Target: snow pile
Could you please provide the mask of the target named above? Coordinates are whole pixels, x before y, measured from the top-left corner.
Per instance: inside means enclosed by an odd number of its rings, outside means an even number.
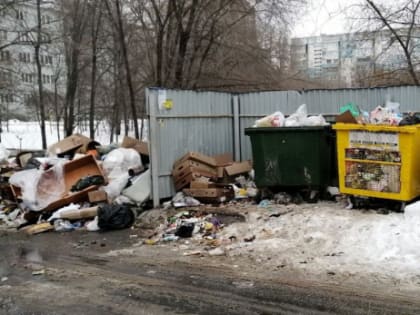
[[[251,212],[247,223],[235,223],[225,228],[223,232],[224,237],[236,236],[239,241],[227,247],[231,256],[240,256],[251,255],[256,258],[257,263],[273,265],[286,265],[293,268],[303,268],[314,273],[325,273],[325,269],[337,272],[349,272],[353,273],[362,272],[398,273],[404,276],[415,276],[418,272],[418,263],[420,259],[420,205],[414,210],[406,212],[406,216],[401,213],[379,214],[373,211],[367,211],[338,209],[335,203],[322,202],[317,205],[279,206],[275,209],[260,209],[259,213]],[[256,239],[252,242],[243,242],[243,238],[254,234]]]

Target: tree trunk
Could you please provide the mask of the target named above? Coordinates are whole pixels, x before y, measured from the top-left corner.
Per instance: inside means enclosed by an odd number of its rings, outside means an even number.
[[[99,7],[94,2],[93,7],[93,18],[96,17],[96,12],[98,11],[97,21],[92,21],[91,31],[92,41],[92,57],[91,80],[91,90],[90,97],[89,120],[89,130],[90,138],[94,140],[95,125],[94,127],[95,115],[95,108],[96,86],[97,59],[97,45],[98,35],[100,27],[101,21],[101,7]]]
[[[127,83],[129,91],[130,100],[130,104],[132,116],[134,122],[135,136],[138,140],[140,136],[138,124],[135,97],[132,80],[130,67],[128,58],[127,45],[126,45],[124,29],[121,15],[120,0],[115,0],[116,6],[117,15],[118,23],[118,28],[123,57],[126,73]]]
[[[40,57],[41,35],[41,26],[42,28],[41,21],[42,23],[41,16],[41,0],[37,0],[36,4],[37,6],[37,39],[35,45],[35,59],[37,68],[38,84],[38,99],[40,115],[40,126],[41,130],[42,148],[45,150],[47,147],[46,133],[45,126],[45,111],[43,95],[42,69],[42,66],[40,62]]]

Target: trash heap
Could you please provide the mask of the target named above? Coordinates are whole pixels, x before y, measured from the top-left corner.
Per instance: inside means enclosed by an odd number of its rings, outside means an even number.
[[[325,119],[322,115],[308,116],[306,104],[301,104],[298,108],[294,113],[287,117],[283,113],[278,111],[270,115],[264,117],[255,121],[254,127],[291,127],[314,126],[323,126],[328,125]]]
[[[212,256],[226,255],[227,246],[239,241],[239,235],[227,233],[225,229],[230,223],[244,222],[247,217],[239,212],[213,213],[216,209],[203,206],[200,208],[191,209],[180,211],[167,215],[159,226],[155,228],[151,236],[147,238],[143,239],[142,243],[146,245],[154,245],[165,244],[171,242],[175,242],[179,245],[181,249],[186,250],[183,255],[188,256],[196,255],[201,256],[207,255]],[[255,235],[250,235],[244,238],[243,242],[250,242],[255,239]],[[139,223],[143,220],[148,221],[144,218],[140,218]]]
[[[0,180],[1,194],[0,219],[8,226],[23,230],[30,234],[35,234],[51,230],[68,231],[84,228],[93,231],[127,228],[133,224],[135,219],[135,210],[146,205],[150,198],[151,183],[147,143],[126,136],[121,145],[101,146],[98,142],[79,134],[75,134],[49,147],[47,154],[40,152],[20,152],[15,159],[8,160],[9,152],[4,148],[0,148],[1,162]]]
[[[178,193],[173,199],[171,205],[176,207],[197,205],[201,202],[206,203],[216,203],[227,202],[233,199],[238,199],[251,197],[255,197],[257,193],[254,182],[252,180],[252,165],[251,161],[234,162],[231,154],[224,154],[211,157],[198,152],[189,152],[174,162],[172,173],[175,188]]]
[[[409,114],[404,116],[400,111],[400,103],[388,101],[383,106],[379,105],[376,108],[369,112],[362,109],[357,105],[350,102],[340,108],[340,115],[337,116],[336,120],[337,122],[361,124],[400,126],[419,124],[420,120],[414,113],[407,113]]]

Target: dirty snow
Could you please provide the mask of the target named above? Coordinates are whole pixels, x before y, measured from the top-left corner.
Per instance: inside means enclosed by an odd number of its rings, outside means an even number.
[[[374,211],[358,210],[348,210],[334,202],[321,202],[317,204],[311,204],[280,206],[248,212],[248,221],[244,223],[235,223],[225,228],[221,233],[222,237],[236,236],[239,241],[227,246],[228,254],[233,257],[252,256],[260,267],[284,267],[302,270],[311,275],[342,274],[354,275],[361,274],[376,274],[408,281],[407,284],[416,286],[420,285],[420,215],[420,205],[409,215],[401,213],[380,214]],[[256,235],[254,242],[244,242],[243,238]]]

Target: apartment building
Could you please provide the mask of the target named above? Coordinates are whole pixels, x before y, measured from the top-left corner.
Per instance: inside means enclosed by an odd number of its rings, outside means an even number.
[[[333,82],[341,86],[352,87],[360,76],[366,76],[374,71],[399,69],[405,67],[405,58],[403,52],[397,42],[392,41],[392,34],[388,31],[382,31],[378,32],[351,33],[332,35],[326,35],[298,38],[293,38],[291,42],[291,50],[293,53],[291,57],[291,61],[297,71],[301,74],[311,79]]]
[[[38,78],[36,65],[34,44],[37,40],[37,14],[36,1],[23,1],[12,5],[0,1],[0,119],[5,120],[11,117],[24,117],[32,116],[36,109],[38,90]],[[64,61],[62,55],[63,49],[59,34],[61,24],[52,1],[42,1],[41,8],[41,17],[42,29],[40,55],[40,60],[42,67],[42,75],[43,89],[47,102],[52,99],[54,94],[63,94]]]

